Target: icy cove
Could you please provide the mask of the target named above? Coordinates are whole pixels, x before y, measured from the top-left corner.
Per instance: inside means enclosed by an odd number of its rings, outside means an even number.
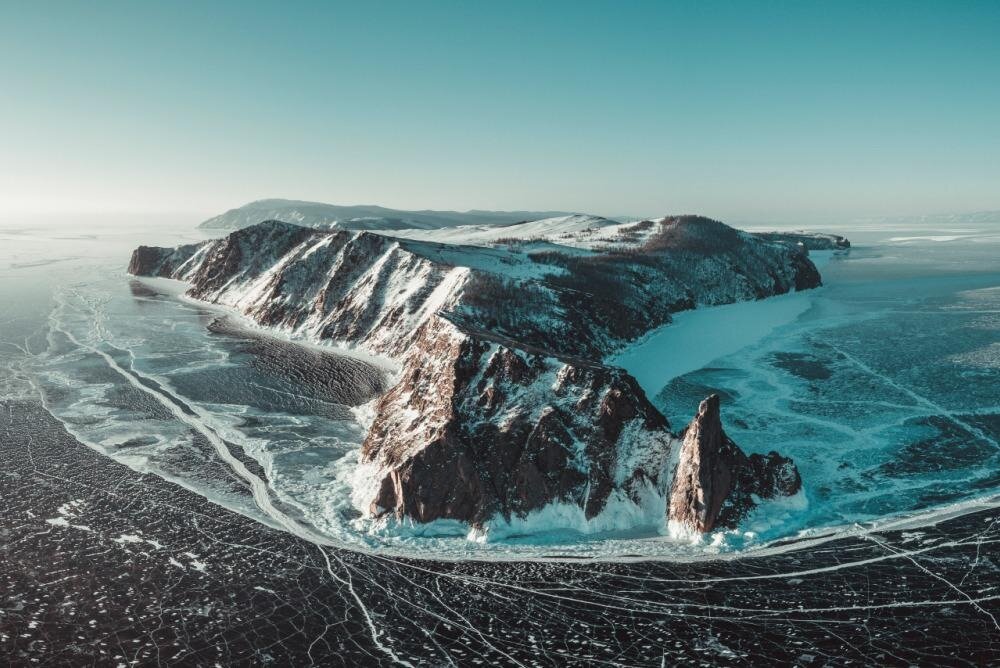
[[[496,228],[447,229],[448,244],[431,238],[442,231],[400,237],[363,231],[320,231],[275,221],[264,222],[213,241],[173,248],[139,247],[131,257],[130,274],[186,280],[189,297],[235,308],[256,323],[301,338],[354,348],[392,360],[398,369],[392,386],[373,402],[370,426],[359,454],[351,495],[370,531],[466,534],[480,540],[559,530],[598,533],[644,529],[676,535],[695,535],[719,528],[736,528],[761,500],[796,495],[802,484],[793,462],[776,452],[746,456],[722,429],[718,396],[706,398],[690,425],[677,435],[629,373],[602,362],[685,309],[761,298],[820,286],[820,277],[800,239],[750,235],[703,217],[683,216],[625,224],[591,216],[572,216]],[[812,245],[835,241],[810,238]]]

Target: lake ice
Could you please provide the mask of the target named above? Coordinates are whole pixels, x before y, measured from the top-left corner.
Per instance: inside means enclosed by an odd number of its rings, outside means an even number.
[[[11,371],[6,383],[28,378],[42,389],[48,407],[79,440],[135,468],[156,473],[225,506],[273,525],[275,518],[261,511],[249,476],[260,483],[279,514],[332,544],[444,557],[635,556],[684,558],[743,549],[766,549],[770,541],[916,512],[935,513],[958,503],[991,497],[1000,489],[1000,267],[996,266],[997,235],[953,239],[931,233],[838,229],[856,243],[850,253],[831,257],[822,269],[826,286],[814,292],[681,314],[664,333],[671,345],[652,346],[656,335],[615,359],[636,374],[676,430],[684,426],[706,393],[721,393],[726,430],[748,452],[780,451],[795,458],[805,482],[804,496],[780,507],[768,505],[740,531],[710,536],[696,545],[651,533],[582,535],[570,532],[481,543],[466,540],[463,532],[446,527],[430,538],[426,526],[393,535],[369,534],[359,524],[350,497],[351,474],[364,430],[353,407],[375,391],[377,383],[344,361],[344,381],[354,390],[338,395],[308,379],[282,372],[290,362],[238,328],[209,331],[221,313],[178,298],[176,292],[125,276],[126,247],[145,240],[140,234],[56,242],[46,233],[6,235],[4,242],[4,288],[8,296],[29,280],[44,287],[32,313],[49,309],[44,337],[31,329],[26,352],[7,347],[0,352]],[[99,262],[66,252],[60,244],[98,248]],[[224,458],[206,434],[218,436],[227,450]],[[231,459],[240,463],[248,476],[234,474]],[[132,377],[116,373],[109,359]]]

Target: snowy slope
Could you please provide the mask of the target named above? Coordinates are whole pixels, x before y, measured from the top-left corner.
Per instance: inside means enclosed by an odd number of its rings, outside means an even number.
[[[396,237],[426,240],[454,244],[491,245],[500,241],[519,240],[544,240],[558,243],[562,240],[576,237],[580,235],[589,236],[601,228],[620,225],[613,220],[585,214],[572,214],[572,215],[553,217],[507,225],[464,225],[448,228],[425,230],[420,229],[396,230],[386,233]]]
[[[819,275],[803,250],[788,245],[769,243],[709,219],[682,217],[625,226],[612,225],[596,228],[606,244],[594,244],[584,255],[566,246],[535,242],[485,247],[396,238],[367,232],[318,231],[272,220],[201,245],[172,249],[138,249],[133,260],[132,273],[169,276],[192,282],[191,296],[235,307],[261,323],[308,336],[376,348],[375,352],[387,352],[404,345],[428,314],[427,300],[449,304],[445,315],[463,329],[562,355],[601,360],[653,329],[670,322],[672,313],[698,306],[756,299],[819,285]],[[561,220],[581,234],[593,229],[593,221],[574,218]],[[446,299],[435,291],[443,282],[452,286]]]
[[[488,225],[467,225],[438,229],[381,230],[377,233],[398,238],[418,239],[450,244],[490,246],[514,246],[523,251],[551,251],[569,254],[587,254],[591,252],[627,252],[640,250],[674,220],[686,217],[659,218],[626,222],[585,214],[572,214],[502,226]]]

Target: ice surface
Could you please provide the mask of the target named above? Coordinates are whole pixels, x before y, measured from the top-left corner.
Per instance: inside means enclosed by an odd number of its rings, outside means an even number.
[[[713,360],[738,351],[760,340],[778,328],[794,321],[809,308],[815,296],[815,291],[791,293],[758,301],[744,302],[701,308],[676,314],[672,323],[655,330],[636,343],[605,361],[609,364],[623,367],[634,377],[649,396],[656,396],[671,379],[701,368]]]
[[[560,506],[492,525],[469,541],[468,528],[457,523],[377,528],[359,519],[357,454],[370,418],[371,404],[352,407],[262,363],[239,332],[211,333],[207,326],[227,311],[177,298],[181,284],[162,280],[130,282],[119,267],[135,240],[128,240],[106,268],[76,267],[67,259],[55,302],[37,298],[38,309],[51,309],[46,333],[27,332],[0,353],[11,372],[0,374],[0,382],[40,388],[48,407],[80,441],[141,471],[152,472],[259,521],[340,546],[443,558],[654,557],[685,559],[771,549],[774,538],[827,535],[830,527],[901,523],[912,526],[992,500],[1000,487],[997,440],[1000,436],[1000,343],[1000,292],[995,250],[981,233],[971,249],[963,241],[887,240],[893,237],[932,236],[878,228],[847,255],[811,254],[824,268],[825,287],[819,291],[680,314],[675,324],[654,334],[620,357],[680,429],[708,391],[723,395],[725,428],[744,449],[761,452],[777,449],[794,457],[803,473],[805,492],[792,500],[765,503],[739,530],[696,538],[654,528],[663,496],[652,494],[640,505],[621,498],[591,522]],[[55,513],[52,531],[83,530],[68,514]],[[286,345],[312,345],[299,334],[270,332]],[[61,275],[47,265],[6,270]],[[195,568],[191,558],[173,556],[179,567]],[[610,224],[592,233],[595,238],[613,234]],[[25,265],[46,257],[41,253],[22,258]],[[158,550],[146,541],[135,549]]]

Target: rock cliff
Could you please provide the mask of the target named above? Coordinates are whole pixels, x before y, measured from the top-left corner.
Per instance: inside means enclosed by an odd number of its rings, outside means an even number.
[[[566,360],[514,348],[464,332],[437,315],[423,326],[397,384],[379,400],[375,421],[362,448],[362,460],[375,463],[380,480],[370,510],[375,517],[389,513],[423,522],[444,518],[457,519],[479,527],[498,514],[508,521],[514,515],[522,517],[554,501],[576,504],[591,518],[603,511],[610,493],[618,491],[638,501],[641,486],[665,487],[665,462],[672,442],[666,419],[652,406],[634,380],[619,369],[577,360]]]

